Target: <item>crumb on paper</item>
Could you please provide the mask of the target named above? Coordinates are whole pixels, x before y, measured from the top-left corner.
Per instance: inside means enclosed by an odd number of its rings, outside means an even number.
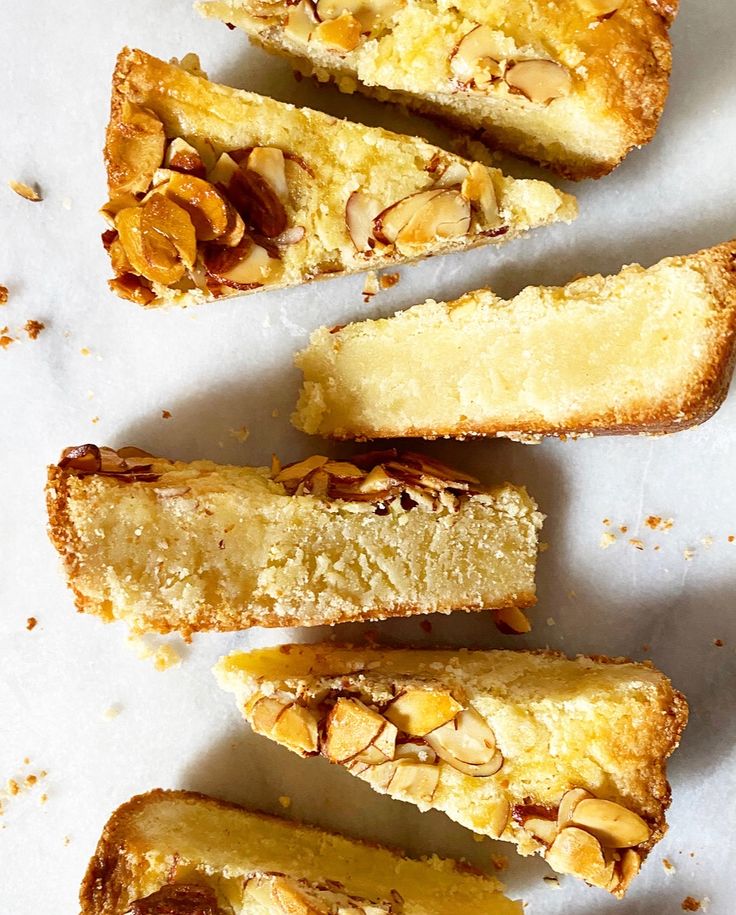
[[[40,334],[45,328],[46,325],[44,323],[34,319],[28,319],[24,325],[24,329],[30,340],[36,340]]]
[[[365,276],[362,294],[366,303],[375,295],[379,292],[379,283],[377,273],[374,271],[368,271]]]
[[[63,845],[66,847],[70,845],[71,841],[71,837],[67,835],[65,835],[62,840]]]
[[[169,410],[164,409],[161,414],[162,418],[162,419],[167,420],[165,419],[169,419],[173,416]]]
[[[713,644],[715,647],[724,647],[724,643],[725,644],[723,640],[719,638],[715,638],[717,639],[714,639]]]
[[[91,420],[92,424],[96,424],[99,423],[100,419],[100,417],[99,416],[95,416],[91,418]]]
[[[271,417],[274,418],[278,418],[280,414],[280,412],[278,408],[274,408],[271,413]]]
[[[279,803],[282,808],[287,809],[291,806],[292,800],[290,796],[283,795],[278,798]]]
[[[72,209],[72,199],[69,197],[64,197],[62,200],[62,207],[68,211]]]
[[[559,890],[561,887],[559,880],[556,876],[544,876],[543,879],[544,883],[551,889]]]
[[[398,284],[400,280],[400,274],[396,271],[391,273],[385,273],[380,276],[379,281],[380,288],[383,290],[389,289]]]
[[[601,536],[599,543],[600,549],[607,549],[615,543],[617,538],[613,533],[609,532],[604,532]]]
[[[40,804],[44,804],[47,803],[48,799],[48,795],[46,793],[42,793],[40,796],[39,801]]]
[[[87,347],[82,347],[80,350],[80,354],[84,356],[88,356],[91,355],[91,350]]]
[[[472,835],[473,841],[480,844],[481,843],[485,841],[486,836],[481,834],[473,833]]]
[[[568,593],[568,597],[572,599],[576,599],[577,595],[575,590],[569,590]]]
[[[686,561],[692,560],[696,554],[696,551],[693,549],[685,549],[683,552],[683,556]]]
[[[178,650],[170,643],[153,644],[144,636],[130,635],[126,638],[140,660],[152,659],[155,670],[162,672],[182,665],[182,657]]]
[[[245,443],[248,439],[250,435],[250,429],[245,425],[238,428],[229,429],[229,433],[231,437],[235,439],[241,443]]]
[[[556,625],[556,620],[552,617],[548,617],[546,620],[546,625],[551,627]]]
[[[681,907],[682,910],[692,912],[696,912],[701,910],[701,901],[696,899],[692,896],[688,896],[682,900]]]
[[[549,550],[550,546],[551,545],[547,542],[540,542],[538,547],[538,551],[540,554],[545,552]]]
[[[643,551],[645,547],[643,541],[638,538],[629,538],[628,543],[638,550]]]
[[[9,291],[7,287],[3,285],[0,285],[0,305],[6,305],[8,301],[9,295]]]
[[[676,868],[668,858],[662,858],[662,865],[665,872],[669,874],[673,874],[676,872]]]
[[[656,515],[649,515],[644,522],[646,526],[653,530],[669,531],[673,527],[674,521],[672,518],[664,519],[660,516]]]
[[[711,547],[714,541],[712,536],[707,535],[701,539],[701,543],[707,550]]]
[[[503,871],[507,869],[509,865],[509,858],[503,854],[495,854],[495,853],[490,856],[491,863],[495,870],[499,871]]]
[[[647,643],[646,643],[642,645],[642,651],[645,652],[650,652],[651,650],[651,645]]]
[[[26,625],[26,630],[31,631],[36,627],[38,623],[37,619],[32,616],[27,618]]]
[[[625,525],[620,525],[619,528],[620,532],[623,534],[627,533],[629,529],[627,525],[623,524]]]
[[[9,187],[17,194],[27,200],[34,202],[38,202],[42,200],[42,196],[36,188],[25,183],[13,180],[8,182]]]
[[[107,708],[103,713],[102,717],[106,720],[112,720],[118,717],[122,710],[122,706],[118,703],[114,703]]]
[[[14,338],[11,337],[4,333],[0,337],[0,348],[7,349],[11,344],[15,342]]]
[[[608,518],[604,518],[601,523],[605,526],[610,526],[611,522],[612,521]]]
[[[421,620],[419,623],[421,629],[428,634],[432,632],[432,625],[431,621],[427,620]]]

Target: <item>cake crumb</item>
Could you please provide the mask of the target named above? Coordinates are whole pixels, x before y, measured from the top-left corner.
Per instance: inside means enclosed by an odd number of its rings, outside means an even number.
[[[9,291],[7,287],[3,285],[0,285],[0,305],[6,305],[8,301],[9,295]]]
[[[610,526],[611,522],[609,518],[605,518],[602,520],[602,524],[606,526]]]
[[[9,187],[17,194],[27,200],[33,202],[38,202],[43,199],[38,190],[34,187],[22,182],[12,180],[8,182]]]
[[[682,910],[692,912],[696,912],[701,910],[701,904],[700,900],[698,900],[691,896],[687,896],[686,898],[682,900],[681,907]]]
[[[0,348],[7,349],[11,344],[15,342],[14,338],[11,337],[3,333],[0,337]],[[4,329],[7,330],[7,328]]]
[[[629,538],[628,543],[638,550],[643,551],[645,547],[643,541],[638,538]]]
[[[479,844],[485,841],[485,836],[481,834],[473,833],[472,835],[473,841]]]
[[[701,538],[701,543],[707,550],[711,547],[713,543],[713,537],[709,535]]]
[[[152,659],[155,670],[162,672],[172,668],[181,666],[182,657],[173,645],[165,643],[154,646],[143,637],[131,635],[126,640],[130,644],[139,659],[144,660]]]
[[[286,809],[290,808],[291,804],[292,804],[292,800],[290,796],[282,795],[284,796],[279,796],[278,801],[282,808]]]
[[[683,556],[686,561],[692,560],[696,554],[694,549],[685,549],[683,552]]]
[[[668,858],[662,858],[662,866],[666,873],[670,874],[674,874],[676,871],[676,867],[670,862]]]
[[[498,871],[503,871],[507,869],[509,865],[509,858],[503,854],[491,854],[490,858],[492,866]]]
[[[172,416],[171,412],[169,410],[163,409],[161,415],[164,420],[171,418]]]
[[[65,835],[62,840],[64,846],[66,847],[70,845],[71,841],[71,837],[67,835]]]
[[[10,779],[7,781],[6,788],[7,792],[12,796],[17,796],[20,792],[20,786],[15,779]]]
[[[33,319],[28,319],[24,325],[24,329],[30,340],[36,340],[40,334],[45,328],[45,323]]]
[[[660,516],[656,515],[649,515],[644,522],[646,526],[653,530],[669,531],[673,526],[675,521],[672,518],[664,519]]]
[[[419,623],[421,629],[428,634],[432,632],[432,623],[428,620],[421,620]]]
[[[604,532],[601,536],[599,543],[600,549],[607,549],[615,543],[617,538],[613,533],[609,532]]]
[[[538,551],[540,554],[548,551],[550,547],[550,543],[544,541],[539,543],[538,547]]]
[[[95,416],[91,418],[91,422],[92,424],[96,424],[99,423],[100,419],[100,417],[99,416]]]
[[[372,297],[378,293],[379,287],[378,277],[375,271],[369,271],[366,275],[362,292],[365,304],[369,301]]]
[[[642,651],[645,652],[649,652],[651,649],[651,645],[647,643],[646,643],[642,645]]]
[[[559,880],[556,876],[544,876],[543,880],[548,887],[552,889],[558,890],[562,888],[561,887]]]
[[[119,716],[122,710],[122,706],[116,703],[111,705],[103,712],[102,717],[106,720],[112,720]]]
[[[271,417],[274,418],[278,418],[280,414],[280,412],[278,408],[274,408],[271,413]]]
[[[36,627],[38,623],[37,619],[32,616],[27,618],[26,627],[27,631],[32,631]]]
[[[716,638],[713,642],[714,646],[719,648],[724,646],[724,642],[720,638]]]
[[[40,796],[39,801],[40,804],[44,804],[47,803],[48,799],[48,795],[46,793],[42,793]]]
[[[548,617],[546,620],[546,625],[551,627],[556,625],[556,620],[552,617]]]
[[[80,354],[84,356],[88,356],[92,354],[91,353],[90,349],[86,347],[82,347],[80,350]]]
[[[248,439],[250,435],[250,431],[246,424],[236,429],[229,429],[229,435],[241,443],[245,443]]]
[[[386,273],[381,275],[379,279],[380,288],[383,290],[389,289],[399,283],[400,275],[397,271],[392,273]]]
[[[619,528],[620,532],[623,534],[627,533],[629,529],[627,525],[621,525]]]

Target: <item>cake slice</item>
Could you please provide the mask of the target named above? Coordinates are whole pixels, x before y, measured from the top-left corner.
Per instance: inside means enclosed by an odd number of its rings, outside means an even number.
[[[574,199],[543,182],[508,179],[500,171],[444,151],[420,139],[336,119],[325,114],[207,82],[194,58],[188,62],[197,72],[127,49],[119,56],[113,80],[112,108],[105,149],[110,199],[102,210],[111,227],[102,235],[116,276],[109,284],[116,293],[144,305],[183,304],[301,283],[311,279],[400,264],[430,255],[496,243],[548,223],[571,220],[577,213]]]
[[[666,100],[671,63],[671,45],[668,32],[679,0],[488,0],[482,4],[469,0],[340,0],[201,0],[196,5],[203,14],[242,28],[256,44],[286,57],[300,73],[335,83],[344,93],[358,91],[397,102],[483,138],[487,142],[553,167],[571,178],[599,177],[613,169],[631,149],[653,138]]]
[[[628,265],[617,276],[578,278],[562,288],[528,287],[508,302],[484,288],[447,303],[430,300],[389,318],[317,330],[295,361],[305,376],[293,423],[301,430],[338,439],[364,440],[385,437],[460,437],[480,435],[522,438],[555,435],[673,432],[705,421],[717,410],[726,394],[733,368],[736,324],[736,240],[689,256],[667,258],[649,269]]]
[[[535,603],[534,573],[542,516],[524,489],[507,484],[489,487],[426,456],[392,451],[357,455],[346,462],[317,455],[283,467],[275,460],[271,468],[221,466],[204,460],[186,464],[148,455],[137,449],[114,450],[87,445],[66,450],[58,464],[49,468],[48,505],[51,538],[63,558],[78,609],[109,620],[125,619],[134,630],[189,633],[204,630],[237,630],[252,626],[308,626],[436,612],[497,608],[500,621],[521,632],[529,626],[519,609]]]
[[[469,915],[521,915],[522,905],[503,896],[499,882],[456,862],[435,857],[419,860],[409,859],[398,852],[239,807],[192,792],[155,790],[131,799],[115,811],[107,823],[80,890],[81,915],[273,915]]]
[[[522,855],[541,854],[555,871],[574,875],[622,897],[647,854],[666,831],[665,812],[671,799],[664,763],[677,746],[687,719],[687,704],[666,678],[649,664],[600,657],[568,659],[554,651],[538,652],[349,648],[327,644],[282,646],[232,654],[220,660],[215,671],[221,686],[235,695],[238,706],[255,731],[306,757],[321,754],[367,782],[376,791],[417,805],[421,810],[437,809],[476,833],[513,842]]]

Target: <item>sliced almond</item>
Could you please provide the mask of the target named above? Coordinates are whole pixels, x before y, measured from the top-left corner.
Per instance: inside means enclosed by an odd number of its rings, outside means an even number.
[[[523,634],[531,630],[531,623],[524,613],[519,608],[513,607],[508,607],[499,609],[493,611],[494,620],[499,630],[506,634]]]
[[[395,746],[394,755],[394,759],[408,759],[412,761],[428,764],[432,764],[436,762],[437,758],[436,752],[422,741],[407,741]]]
[[[638,874],[641,867],[642,859],[640,854],[633,848],[623,850],[621,860],[617,865],[615,874],[616,882],[614,886],[609,887],[610,890],[618,895],[625,893],[634,877]]]
[[[316,469],[323,466],[328,463],[329,459],[325,456],[319,455],[314,455],[302,461],[287,465],[283,469],[278,472],[274,478],[275,482],[279,482],[283,483],[293,481],[299,481],[303,479]]]
[[[370,250],[375,242],[373,238],[374,221],[381,208],[376,201],[360,190],[352,191],[346,203],[345,220],[349,235],[357,251],[362,253]]]
[[[106,152],[110,196],[114,199],[128,195],[143,193],[148,189],[155,171],[160,167],[164,156],[165,136],[162,122],[153,112],[124,99],[121,107],[119,119],[108,129]]]
[[[395,770],[388,786],[388,791],[392,794],[408,795],[415,802],[431,804],[439,781],[440,771],[438,766],[430,764],[415,762],[405,759],[397,761]]]
[[[466,774],[480,777],[494,775],[503,765],[503,756],[497,751],[495,736],[489,726],[478,712],[470,708],[462,711],[451,721],[425,736],[425,740],[437,753],[439,757],[453,767]]]
[[[344,13],[336,18],[323,21],[314,29],[311,36],[312,40],[319,42],[329,49],[343,53],[347,53],[355,49],[361,41],[362,26],[359,20],[349,13]]]
[[[193,175],[171,171],[164,192],[168,198],[187,211],[195,228],[198,240],[211,241],[225,234],[231,226],[230,210],[227,201],[211,183]]]
[[[386,243],[394,243],[400,231],[404,228],[414,215],[441,193],[441,189],[432,189],[411,194],[386,208],[373,219],[373,236]]]
[[[287,227],[288,220],[285,208],[273,185],[257,171],[241,165],[231,178],[227,188],[227,196],[249,226],[257,232],[270,239],[278,237]]]
[[[462,162],[450,162],[447,167],[436,180],[436,187],[459,187],[466,181],[469,175],[469,170]]]
[[[557,823],[560,829],[573,824],[572,815],[578,803],[582,800],[595,797],[590,792],[585,789],[579,788],[575,788],[567,791],[562,797],[558,808]]]
[[[238,171],[239,167],[238,163],[227,153],[223,153],[219,157],[208,175],[208,180],[215,185],[220,185],[225,189],[227,189],[234,174]]]
[[[549,846],[554,842],[559,830],[555,821],[546,819],[539,817],[529,817],[524,821],[523,828],[544,844]]]
[[[27,200],[33,202],[39,202],[43,199],[36,189],[25,183],[12,180],[8,182],[10,188],[17,194]]]
[[[386,471],[383,467],[379,465],[370,471],[360,484],[360,490],[365,493],[388,492],[393,481],[393,479]]]
[[[407,689],[396,698],[384,711],[385,717],[394,724],[404,733],[410,736],[422,737],[452,720],[462,709],[462,705],[447,692],[418,689]]]
[[[471,218],[470,205],[460,192],[452,189],[445,189],[440,191],[414,214],[396,236],[395,244],[400,253],[410,255],[416,252],[416,248],[441,240],[463,236],[469,231]]]
[[[353,758],[355,762],[370,765],[377,765],[382,764],[393,759],[395,754],[396,740],[398,735],[397,728],[389,722],[385,722],[382,729],[372,743],[363,751]]]
[[[583,830],[575,827],[567,827],[560,832],[546,853],[545,858],[552,868],[560,873],[571,874],[581,877],[593,885],[606,887],[611,880],[614,870],[614,861],[607,862],[600,844],[595,837]]]
[[[570,93],[572,85],[572,78],[569,71],[561,65],[553,61],[540,59],[541,60],[525,60],[517,61],[509,66],[505,74],[505,80],[510,88],[522,94],[531,102],[545,104]]]
[[[573,810],[571,821],[574,825],[581,827],[594,836],[605,848],[626,848],[636,846],[650,839],[651,830],[647,823],[636,813],[614,802],[596,798],[587,798],[579,801]]]
[[[485,830],[492,838],[500,838],[508,825],[511,813],[511,806],[508,800],[504,798],[499,798],[493,806],[485,825]]]
[[[381,715],[370,709],[359,700],[340,697],[330,713],[326,723],[326,737],[322,748],[325,755],[333,762],[343,763],[354,758],[374,742],[384,728],[385,720]]]
[[[287,22],[284,27],[284,33],[293,40],[306,43],[319,22],[315,13],[314,4],[309,0],[301,0],[294,6],[289,7]]]
[[[289,190],[286,177],[284,155],[282,150],[274,147],[254,147],[247,158],[247,169],[258,174],[269,183],[282,203],[287,203],[289,196]]]
[[[292,749],[304,754],[317,752],[319,746],[318,729],[318,719],[316,713],[305,707],[297,704],[293,704],[285,709],[277,718],[269,736]]]
[[[500,49],[497,35],[489,26],[479,25],[466,34],[454,50],[450,58],[450,67],[455,77],[463,84],[473,84],[481,88],[500,78],[504,74],[503,55]]]
[[[204,178],[206,174],[205,165],[198,151],[190,144],[182,138],[178,137],[173,139],[167,148],[164,160],[165,167],[169,169],[193,174],[198,177]]]
[[[260,697],[255,701],[247,712],[249,720],[254,731],[269,737],[279,717],[289,706],[288,702],[284,702],[272,697]]]
[[[241,217],[235,208],[228,202],[228,222],[224,233],[214,240],[219,245],[224,245],[230,247],[236,247],[242,240],[245,233],[245,225]]]
[[[493,227],[499,225],[501,221],[494,184],[489,170],[478,162],[474,162],[470,164],[468,177],[463,181],[461,189],[462,194],[478,212],[484,227]]]
[[[355,465],[350,462],[334,461],[330,460],[324,466],[324,470],[332,476],[341,479],[346,479],[350,480],[361,479],[365,476],[364,472]]]
[[[334,19],[345,13],[350,13],[359,21],[364,32],[371,33],[385,23],[389,21],[396,12],[403,7],[405,0],[353,0],[317,0],[316,11],[320,20]]]
[[[267,250],[253,241],[247,234],[236,247],[211,246],[204,254],[204,263],[208,275],[223,285],[243,290],[253,289],[277,280],[282,269],[280,261],[271,257]]]
[[[136,273],[155,283],[170,285],[181,279],[185,272],[185,268],[173,243],[164,235],[150,229],[143,230],[143,216],[145,207],[130,207],[120,211],[116,218],[116,227],[127,258]]]
[[[141,227],[144,239],[154,232],[159,232],[171,241],[184,265],[189,269],[193,266],[197,251],[197,240],[193,223],[187,212],[171,200],[161,194],[155,194],[142,206]]]

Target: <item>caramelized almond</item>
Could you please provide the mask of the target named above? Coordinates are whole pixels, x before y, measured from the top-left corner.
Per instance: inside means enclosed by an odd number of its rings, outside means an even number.
[[[156,193],[142,206],[141,229],[145,239],[152,233],[157,232],[163,235],[173,244],[180,259],[187,268],[191,268],[196,258],[196,245],[197,241],[194,226],[187,212],[171,200],[161,194]]]
[[[561,65],[551,60],[521,60],[509,65],[505,75],[505,80],[510,88],[522,94],[531,102],[545,104],[570,93],[572,85],[572,78],[569,71]]]
[[[502,63],[503,57],[496,34],[489,26],[479,25],[465,35],[454,50],[450,58],[450,67],[455,77],[462,83],[468,85],[474,84],[480,89],[503,76],[504,68]]]
[[[614,863],[606,861],[602,848],[598,840],[586,831],[575,827],[568,827],[561,830],[546,853],[545,858],[552,868],[560,873],[571,874],[581,877],[593,885],[605,887],[609,885],[614,873]]]
[[[385,717],[399,728],[402,732],[411,736],[421,737],[454,719],[458,712],[462,711],[462,705],[447,692],[426,689],[407,689],[396,698],[384,711]]]
[[[294,6],[289,7],[287,22],[284,27],[284,33],[294,40],[306,43],[319,22],[315,13],[314,4],[309,0],[301,0]]]
[[[210,241],[218,238],[226,233],[230,227],[230,211],[226,200],[211,183],[193,175],[176,172],[171,172],[164,192],[169,199],[173,201],[188,213],[195,228],[197,239],[201,241]]]
[[[198,151],[190,144],[182,138],[174,138],[168,146],[164,160],[165,167],[169,169],[192,174],[200,178],[204,178],[206,174],[205,165]]]
[[[154,230],[143,230],[143,219],[144,207],[132,207],[121,210],[116,216],[116,227],[127,258],[135,272],[149,280],[164,285],[169,285],[178,281],[184,274],[185,268],[179,257],[174,244],[165,236]]]
[[[597,798],[586,798],[579,801],[572,812],[571,821],[574,825],[581,827],[594,836],[605,848],[625,848],[635,846],[647,841],[651,834],[651,828],[638,814],[614,802]]]
[[[495,189],[489,170],[478,162],[474,162],[470,165],[468,177],[462,182],[461,193],[478,212],[484,227],[491,227],[499,225],[501,221],[500,217]]]
[[[146,192],[155,172],[160,166],[164,157],[165,136],[162,122],[152,111],[124,99],[121,106],[119,120],[110,126],[107,137],[106,156],[110,196],[114,199]]]
[[[376,201],[359,189],[351,193],[346,203],[345,220],[349,235],[357,251],[362,253],[370,250],[375,242],[373,238],[374,221],[380,209]]]
[[[349,13],[344,13],[336,18],[323,21],[314,29],[311,36],[312,40],[319,42],[329,49],[339,52],[347,53],[355,49],[361,41],[362,26],[359,20]]]
[[[440,191],[415,212],[398,234],[395,241],[397,249],[403,254],[413,254],[417,246],[422,247],[435,241],[457,237],[467,234],[470,228],[470,205],[457,190],[446,189]]]
[[[204,265],[209,277],[226,286],[246,291],[277,280],[282,269],[280,261],[271,257],[267,250],[254,242],[250,236],[245,235],[239,244],[233,247],[214,245],[208,247],[204,254]]]
[[[232,176],[227,189],[228,196],[248,226],[258,233],[268,238],[277,238],[287,227],[287,216],[284,206],[272,185],[261,174],[241,165]]]
[[[371,745],[383,730],[385,723],[385,719],[358,700],[340,697],[328,716],[326,724],[326,735],[322,749],[327,758],[336,763],[344,763],[352,759]]]
[[[264,180],[268,182],[282,203],[287,203],[289,195],[285,169],[285,159],[282,150],[272,147],[254,147],[247,159],[247,169],[260,175]]]

